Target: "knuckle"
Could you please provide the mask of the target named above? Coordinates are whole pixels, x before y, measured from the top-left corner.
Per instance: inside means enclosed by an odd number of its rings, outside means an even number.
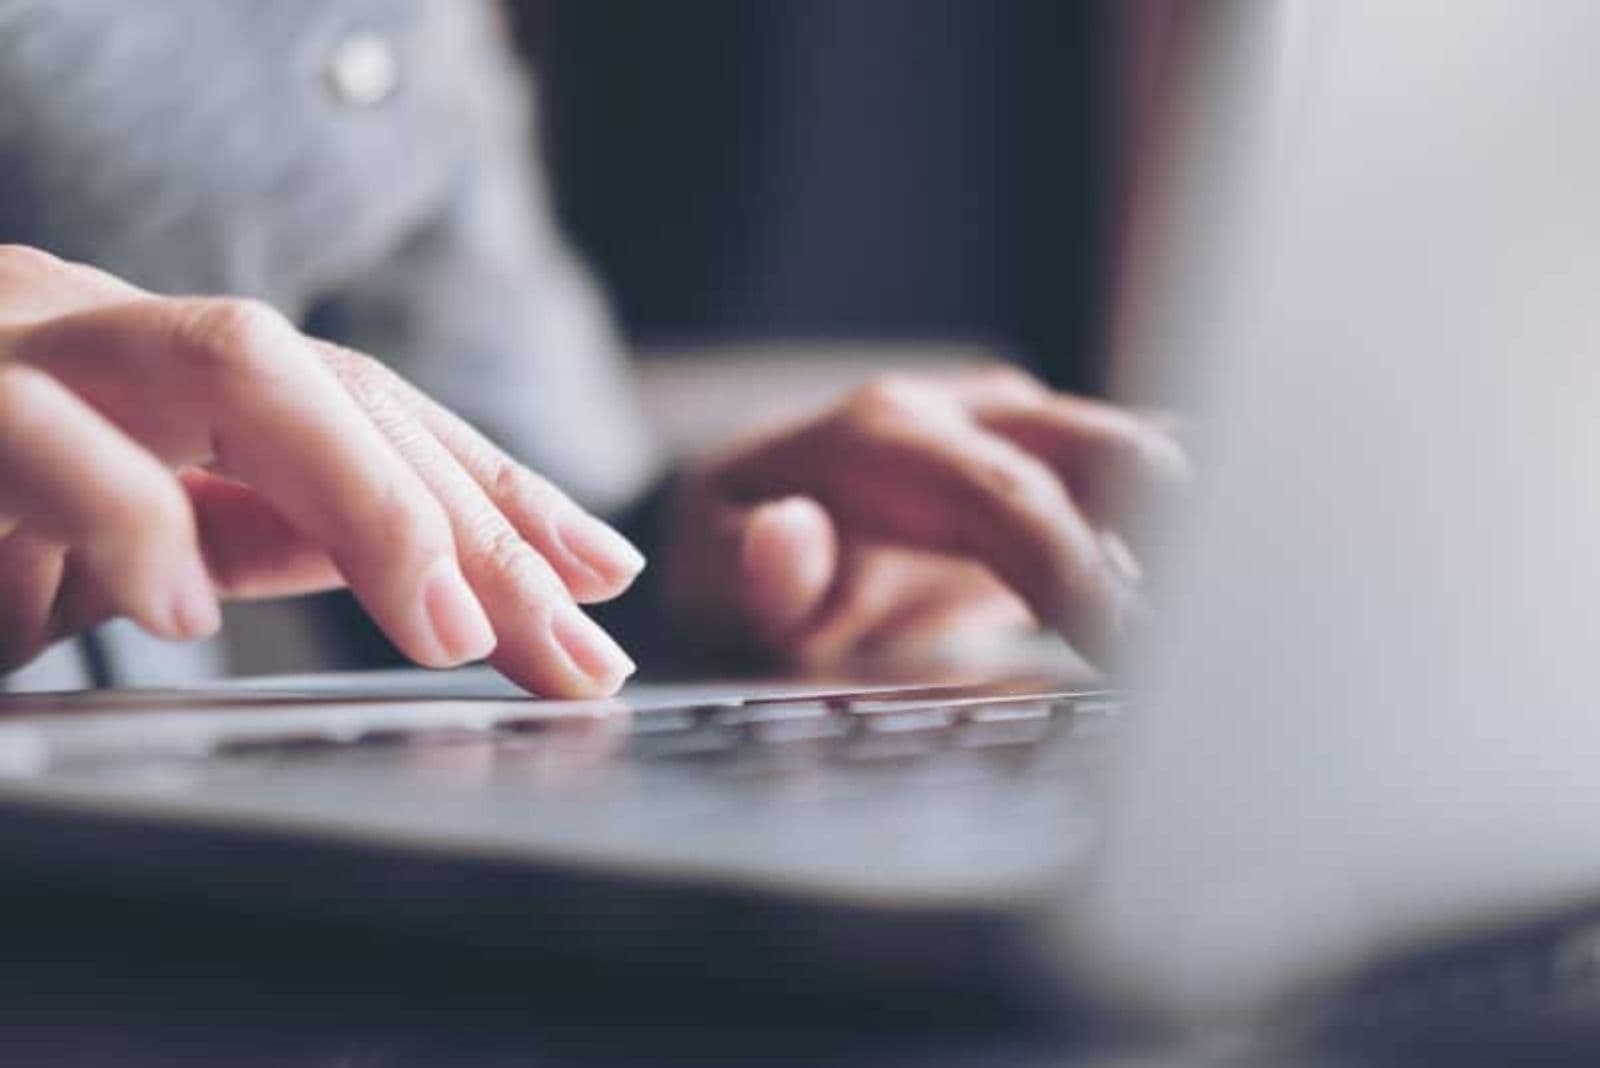
[[[280,312],[258,299],[206,298],[186,302],[179,332],[184,353],[201,373],[225,379],[274,375],[281,370],[286,348],[285,339],[297,336],[293,327]]]
[[[487,568],[497,573],[521,577],[528,569],[528,557],[532,550],[510,527],[497,517],[487,516],[480,520],[472,540],[475,545],[475,552]]]
[[[33,246],[13,243],[0,243],[0,273],[15,273],[20,275],[61,269],[66,264],[60,258],[42,249]]]
[[[322,346],[322,359],[329,365],[346,388],[360,403],[386,404],[393,391],[394,374],[376,359],[350,349],[332,346]]]
[[[975,457],[969,469],[969,477],[980,498],[987,504],[999,504],[1010,509],[1033,511],[1045,505],[1061,492],[1054,475],[1041,465],[1023,460],[1022,458],[996,457]]]
[[[349,516],[349,536],[356,541],[372,541],[402,556],[435,556],[452,546],[448,524],[433,498],[390,480],[370,494]]]
[[[924,385],[907,376],[898,374],[886,374],[872,378],[855,389],[846,400],[845,409],[858,416],[873,420],[895,420],[915,417],[926,409],[930,394]]]
[[[502,518],[491,514],[491,518],[482,524],[483,528],[474,539],[476,546],[474,554],[480,557],[482,566],[490,575],[513,584],[524,594],[542,598],[554,593],[557,582],[540,555]]]
[[[1000,361],[982,364],[973,371],[973,378],[977,384],[995,395],[1022,402],[1034,400],[1047,394],[1046,387],[1034,376],[1016,365]]]
[[[13,433],[25,438],[35,432],[48,429],[48,421],[39,417],[42,403],[54,385],[45,373],[24,364],[0,363],[0,422]]]
[[[486,482],[490,497],[503,505],[514,509],[521,515],[550,518],[565,502],[550,484],[519,463],[501,454],[487,461],[488,466]]]
[[[491,494],[497,498],[522,498],[528,494],[528,472],[519,465],[506,459],[496,460],[488,475],[488,484]]]
[[[412,416],[394,386],[396,376],[375,359],[347,350],[327,361],[342,388],[373,421],[393,437],[409,439],[425,435],[425,431]]]

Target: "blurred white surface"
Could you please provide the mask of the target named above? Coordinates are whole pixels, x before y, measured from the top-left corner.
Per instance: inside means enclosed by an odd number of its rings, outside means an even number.
[[[1227,141],[1205,163],[1254,184],[1248,211],[1226,222],[1248,234],[1210,268],[1234,279],[1223,307],[1179,309],[1199,322],[1208,395],[1201,506],[1172,561],[1169,610],[1152,633],[1100,891],[1080,928],[1108,950],[1128,988],[1170,1011],[1204,1013],[1250,1006],[1405,946],[1600,898],[1595,812],[1600,811],[1600,612],[1600,363],[1593,295],[1600,278],[1600,144],[1593,117],[1600,98],[1600,7],[1587,0],[1339,0],[1306,0],[1324,16],[1292,71],[1271,38],[1243,38],[1228,60],[1272,74],[1259,87],[1285,109],[1235,111],[1234,123],[1286,119],[1254,157]],[[1267,18],[1294,6],[1264,3],[1228,9]]]

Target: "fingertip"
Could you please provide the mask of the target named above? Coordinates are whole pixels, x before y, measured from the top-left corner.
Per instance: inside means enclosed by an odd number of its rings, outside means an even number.
[[[148,542],[126,544],[102,541],[76,547],[69,553],[92,588],[103,591],[102,608],[94,615],[126,617],[153,637],[176,642],[196,640],[212,637],[221,627],[221,613],[215,589],[197,549],[180,550],[175,557],[167,546]]]
[[[629,540],[607,523],[585,512],[575,510],[555,523],[555,536],[561,550],[577,566],[560,568],[564,580],[575,597],[584,602],[602,601],[618,596],[628,588],[646,566],[646,557]]]
[[[1079,588],[1078,595],[1068,601],[1056,618],[1056,628],[1077,653],[1093,664],[1103,666],[1113,658],[1144,611],[1143,601],[1136,584],[1126,579],[1112,562],[1104,560],[1098,573],[1098,581],[1091,586]]]
[[[810,616],[821,604],[833,582],[838,558],[837,535],[831,518],[819,502],[806,497],[792,497],[755,506],[747,518],[740,551],[740,565],[747,592],[747,603],[761,626],[769,630],[784,630]]]
[[[602,628],[573,603],[559,601],[551,606],[546,619],[501,643],[489,660],[491,664],[511,681],[531,693],[548,699],[591,700],[614,696],[637,670],[634,661]]]
[[[423,613],[428,640],[418,661],[429,667],[453,667],[486,657],[496,646],[496,636],[488,617],[454,560],[444,559],[434,566],[422,586]]]
[[[174,638],[196,640],[213,636],[221,627],[221,614],[214,587],[208,572],[196,555],[181,567],[170,609],[171,634]]]
[[[563,604],[557,606],[551,617],[551,633],[565,655],[582,676],[582,681],[566,696],[581,697],[605,697],[614,695],[637,668],[631,657],[595,622],[574,605]]]
[[[1187,447],[1180,438],[1160,430],[1144,443],[1144,460],[1148,467],[1169,483],[1183,485],[1191,482],[1194,476],[1193,463]]]

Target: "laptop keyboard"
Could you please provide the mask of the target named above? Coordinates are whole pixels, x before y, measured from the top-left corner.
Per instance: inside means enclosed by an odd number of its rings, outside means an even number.
[[[641,709],[613,720],[582,720],[529,714],[508,703],[506,714],[472,726],[384,726],[349,735],[315,732],[224,740],[214,749],[215,755],[253,758],[298,757],[321,753],[351,756],[366,751],[457,746],[602,750],[608,759],[651,763],[695,763],[740,772],[767,772],[821,764],[864,768],[899,765],[970,755],[1002,769],[1023,770],[1050,741],[1066,738],[1085,743],[1107,732],[1124,707],[1121,697],[1113,692],[1048,690],[1001,693],[921,690],[830,694],[800,698],[751,698]]]

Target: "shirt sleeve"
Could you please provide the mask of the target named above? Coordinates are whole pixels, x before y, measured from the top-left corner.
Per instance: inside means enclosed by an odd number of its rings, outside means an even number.
[[[611,513],[635,500],[657,474],[656,452],[645,425],[627,362],[602,293],[558,227],[532,134],[530,82],[503,57],[506,66],[492,74],[480,121],[488,131],[438,211],[369,269],[320,301],[311,315],[311,329],[376,356],[592,509]]]

